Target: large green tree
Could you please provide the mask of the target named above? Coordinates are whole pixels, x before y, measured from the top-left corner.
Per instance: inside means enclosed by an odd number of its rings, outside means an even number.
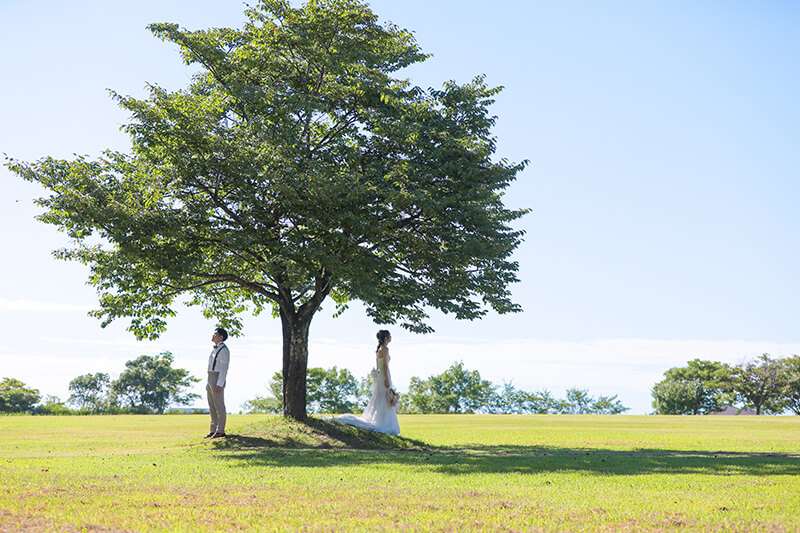
[[[7,412],[15,413],[31,411],[36,403],[40,402],[41,396],[38,389],[33,389],[28,387],[22,382],[16,379],[5,377],[0,382],[0,412]]]
[[[107,389],[111,382],[108,374],[102,372],[93,374],[90,373],[79,376],[71,380],[68,387],[71,393],[67,401],[81,409],[91,410],[93,412],[102,412],[106,405],[106,395]]]
[[[309,391],[308,402],[314,412],[323,413],[349,413],[356,407],[357,381],[350,371],[345,368],[339,369],[335,366],[329,369],[317,368],[309,369],[307,380]]]
[[[658,414],[696,414],[719,410],[723,404],[733,402],[735,398],[732,387],[733,371],[729,365],[714,361],[695,359],[687,362],[686,367],[675,367],[668,370],[664,373],[664,380],[655,384],[652,390],[654,400],[653,404]]]
[[[734,391],[747,407],[755,408],[757,415],[764,414],[778,414],[784,411],[787,404],[787,395],[788,377],[785,364],[780,360],[773,359],[765,352],[758,358],[746,362],[734,368],[733,373]]]
[[[786,386],[784,395],[786,407],[796,414],[800,416],[800,356],[796,355],[791,355],[793,356],[782,359],[782,364],[784,368],[784,374],[786,382]]]
[[[329,369],[317,367],[308,368],[307,383],[307,394],[308,406],[313,413],[345,413],[350,412],[358,406],[359,384],[350,371],[344,368],[339,369],[335,366]],[[266,396],[258,396],[244,403],[244,410],[255,413],[277,413],[282,411],[283,400],[282,377],[280,372],[275,372],[268,385],[270,394]],[[369,388],[365,393],[368,402],[370,392]]]
[[[425,58],[410,32],[379,21],[367,6],[354,0],[311,0],[298,9],[285,0],[261,0],[246,12],[249,21],[240,29],[185,30],[174,24],[152,24],[154,35],[178,45],[186,63],[200,68],[187,89],[173,92],[151,85],[149,98],[142,100],[111,93],[133,118],[126,128],[133,143],[130,153],[107,152],[98,159],[11,161],[9,168],[52,192],[38,202],[46,211],[38,218],[65,229],[74,245],[57,253],[60,258],[82,261],[91,268],[90,281],[100,292],[100,309],[94,313],[106,323],[121,317],[130,317],[130,330],[139,338],[157,338],[175,312],[175,302],[187,299],[236,333],[242,313],[271,309],[282,323],[284,415],[305,418],[309,324],[324,300],[331,295],[341,311],[349,300],[361,300],[375,322],[400,325],[415,332],[430,332],[426,308],[436,308],[459,319],[478,319],[491,308],[500,313],[519,311],[506,287],[517,280],[518,265],[509,259],[523,233],[509,226],[526,211],[505,208],[502,193],[525,165],[492,159],[496,146],[491,131],[495,119],[487,109],[500,89],[488,87],[481,76],[466,84],[446,82],[441,89],[424,90],[392,74]]]
[[[148,412],[163,413],[171,404],[178,405],[184,405],[190,403],[200,395],[183,390],[200,380],[191,376],[187,370],[172,367],[174,359],[171,353],[165,352],[155,356],[143,355],[126,363],[126,370],[122,372],[118,378],[111,383],[109,393],[112,403],[133,409]]]
[[[655,384],[651,390],[653,398],[653,404],[656,414],[670,415],[698,414],[702,412],[704,392],[703,384],[698,380],[680,380],[667,378]]]
[[[401,410],[408,412],[423,413],[473,413],[478,411],[489,412],[497,405],[495,386],[490,382],[481,378],[480,373],[476,370],[470,371],[465,368],[462,362],[457,362],[440,374],[431,376],[424,380],[412,376],[408,394],[401,398]]]

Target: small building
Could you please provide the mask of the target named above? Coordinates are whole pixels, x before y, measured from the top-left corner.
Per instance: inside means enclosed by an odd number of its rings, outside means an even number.
[[[709,412],[708,415],[756,415],[757,413],[755,410],[747,408],[740,408],[729,405],[724,405],[722,410],[718,411]]]

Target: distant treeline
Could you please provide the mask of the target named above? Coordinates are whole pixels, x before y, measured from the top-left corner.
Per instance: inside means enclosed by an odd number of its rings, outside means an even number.
[[[198,395],[184,390],[200,380],[189,375],[188,370],[172,368],[173,358],[171,353],[165,352],[156,356],[143,355],[126,363],[126,370],[114,381],[105,373],[89,373],[74,378],[69,385],[70,395],[65,403],[55,396],[42,397],[37,389],[31,389],[17,379],[5,378],[0,382],[0,412],[67,415],[72,414],[115,414],[164,413],[169,406],[190,404]],[[615,396],[592,397],[586,389],[574,388],[567,390],[565,398],[556,398],[546,389],[534,392],[522,390],[509,383],[498,386],[482,378],[477,370],[467,370],[461,361],[439,374],[427,378],[411,377],[408,393],[401,395],[398,411],[405,414],[467,413],[526,414],[618,414],[628,410]],[[307,404],[310,413],[341,413],[361,411],[368,404],[372,386],[370,376],[357,380],[348,369],[309,368],[307,376]],[[248,412],[283,413],[282,376],[279,372],[273,375],[268,385],[270,394],[247,401],[243,408]]]
[[[69,383],[70,396],[65,403],[55,396],[42,397],[37,389],[29,388],[21,381],[11,378],[3,378],[0,382],[0,413],[23,413],[60,415],[79,414],[133,414],[162,413],[171,405],[187,405],[200,396],[184,390],[200,380],[189,375],[189,370],[172,368],[173,358],[171,352],[164,352],[156,356],[143,355],[126,363],[126,369],[113,381],[106,373],[85,374],[77,377]]]
[[[440,374],[423,379],[416,377],[411,378],[408,393],[401,395],[398,412],[406,414],[486,413],[505,414],[618,414],[628,410],[615,396],[601,396],[597,398],[590,396],[588,390],[575,388],[567,390],[565,399],[555,399],[548,390],[529,392],[517,388],[509,382],[499,386],[481,378],[477,370],[470,371],[464,368],[463,362],[457,362]],[[361,411],[368,403],[371,393],[371,380],[369,376],[357,380],[349,370],[335,367],[329,369],[309,368],[307,378],[307,407],[311,413],[344,413]],[[275,372],[268,385],[269,395],[259,396],[243,405],[248,412],[281,413],[283,409],[281,372]]]
[[[652,387],[653,405],[657,414],[703,414],[722,410],[727,405],[750,408],[755,410],[757,414],[778,414],[789,412],[800,414],[800,356],[794,355],[790,357],[774,359],[765,353],[757,359],[737,365],[730,365],[720,362],[696,359],[688,362],[687,366],[670,369],[664,373],[664,379]]]

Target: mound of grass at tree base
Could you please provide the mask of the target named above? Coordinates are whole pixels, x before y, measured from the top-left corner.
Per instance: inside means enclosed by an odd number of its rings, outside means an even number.
[[[212,441],[216,448],[252,448],[257,447],[280,448],[373,450],[423,451],[430,446],[423,442],[368,430],[319,418],[309,417],[303,422],[277,415],[237,430],[236,434],[230,434],[224,439],[216,439]]]

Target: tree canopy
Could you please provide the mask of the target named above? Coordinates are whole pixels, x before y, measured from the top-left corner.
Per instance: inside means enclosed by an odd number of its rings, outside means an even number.
[[[148,412],[162,413],[172,404],[181,405],[190,403],[200,395],[183,390],[200,380],[191,376],[187,370],[172,367],[173,357],[171,353],[165,352],[155,356],[143,355],[126,363],[126,370],[122,372],[118,378],[111,383],[109,393],[111,403]]]
[[[652,390],[654,400],[653,404],[658,414],[696,414],[718,410],[724,403],[732,401],[734,397],[732,391],[732,368],[723,363],[698,359],[688,361],[686,366],[671,368],[664,373],[664,380],[655,384]]]
[[[69,385],[70,395],[67,401],[81,409],[85,409],[94,412],[102,412],[106,404],[106,397],[107,389],[111,382],[108,374],[100,372],[101,373],[87,374],[79,376],[70,381]]]
[[[308,368],[307,385],[307,398],[309,410],[314,413],[345,413],[350,412],[356,408],[361,395],[369,399],[369,391],[358,391],[358,382],[349,370],[345,368],[340,369],[335,366],[329,369],[317,367]],[[282,377],[280,372],[275,372],[270,380],[268,387],[270,394],[266,396],[257,396],[253,399],[246,402],[243,406],[246,411],[256,413],[277,413],[282,411]]]
[[[779,360],[772,359],[769,354],[765,353],[756,359],[748,361],[736,367],[733,373],[735,385],[734,389],[739,399],[743,401],[746,406],[751,406],[756,410],[756,414],[768,413],[775,414],[781,413],[787,405],[785,394],[787,385],[787,366]]]
[[[439,412],[450,413],[472,413],[484,408],[491,408],[494,391],[494,386],[487,380],[481,378],[480,373],[476,370],[469,371],[464,367],[463,362],[459,361],[440,374],[431,376],[427,380],[428,386],[422,388],[422,392],[428,390],[432,399],[429,403],[436,407]],[[412,379],[412,386],[409,391],[409,396],[413,398],[419,395]]]
[[[9,413],[17,413],[31,411],[36,403],[40,402],[41,396],[38,389],[33,389],[28,387],[22,382],[16,379],[5,377],[0,382],[0,412]]]
[[[401,396],[399,412],[428,414],[463,413],[548,414],[619,414],[628,410],[615,396],[601,396],[596,399],[590,395],[587,389],[569,388],[566,392],[566,399],[555,399],[548,390],[529,392],[517,388],[511,383],[505,381],[501,388],[482,378],[477,370],[467,370],[462,362],[455,362],[446,370],[440,374],[421,379],[415,376],[411,378],[408,393]]]
[[[758,357],[733,366],[723,363],[696,359],[688,362],[686,367],[673,368],[664,373],[665,379],[655,384],[652,390],[656,414],[699,414],[722,410],[725,404],[739,403],[744,407],[753,408],[757,414],[778,414],[790,410],[800,415],[800,357],[796,356],[774,359],[769,354],[765,353]]]
[[[219,28],[191,31],[168,22],[149,26],[156,36],[179,46],[185,62],[201,69],[186,90],[170,91],[153,84],[146,100],[111,94],[133,116],[126,128],[133,144],[130,153],[108,151],[95,160],[83,155],[71,161],[46,158],[30,163],[11,160],[9,167],[26,179],[43,185],[51,194],[37,201],[45,210],[39,219],[67,231],[73,245],[57,252],[59,258],[81,261],[91,267],[89,282],[97,288],[103,325],[122,317],[130,319],[129,329],[139,338],[154,338],[164,331],[178,301],[201,306],[206,316],[237,333],[242,313],[269,310],[281,318],[283,334],[284,414],[305,418],[308,327],[320,305],[330,294],[341,312],[351,300],[360,300],[376,323],[399,324],[414,332],[429,332],[427,308],[436,308],[459,319],[477,319],[491,309],[502,314],[521,310],[511,299],[508,284],[517,281],[518,264],[510,259],[523,234],[509,225],[527,210],[505,208],[502,194],[526,164],[492,160],[497,145],[491,131],[496,119],[487,111],[499,89],[487,86],[482,76],[463,85],[449,80],[439,89],[422,89],[392,74],[426,58],[410,32],[379,21],[367,6],[354,0],[311,0],[297,9],[285,0],[261,0],[246,12],[249,21],[241,29]]]
[[[800,415],[800,356],[795,355],[783,359],[783,364],[786,377],[785,381],[786,385],[785,394],[785,399],[786,407],[796,414]]]

